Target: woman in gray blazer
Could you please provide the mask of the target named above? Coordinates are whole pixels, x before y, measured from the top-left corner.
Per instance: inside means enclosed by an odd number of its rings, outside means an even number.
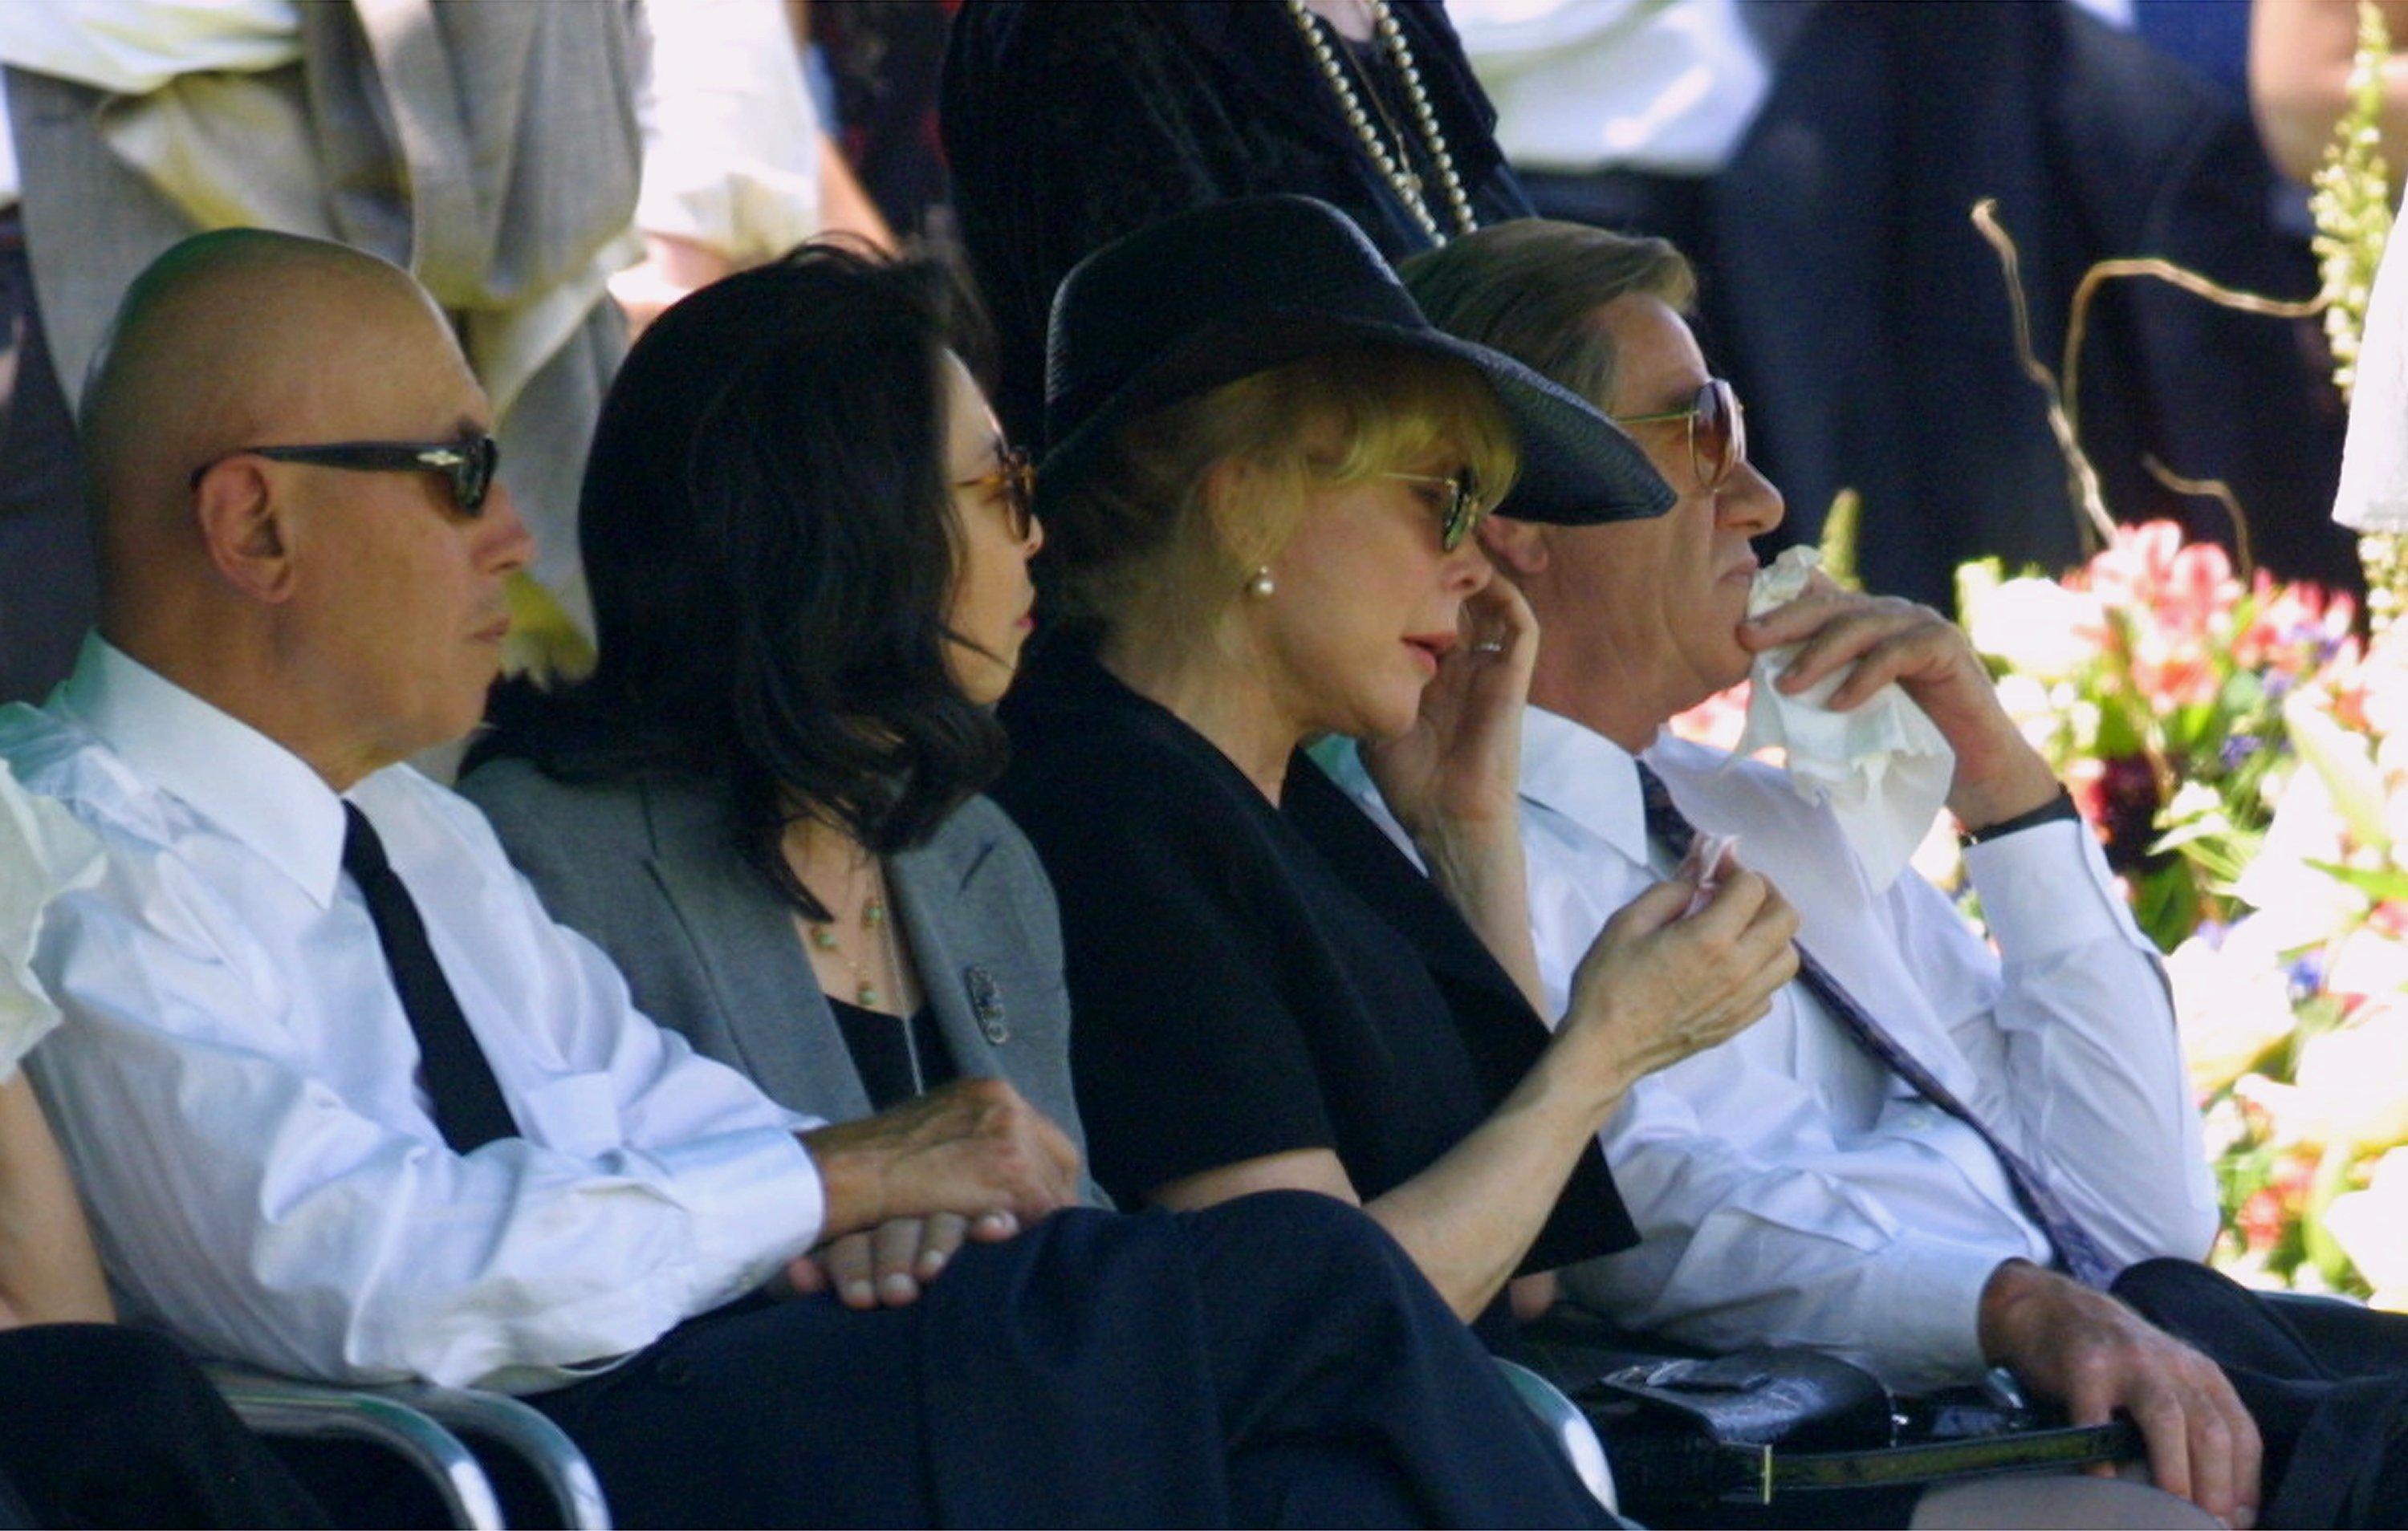
[[[1034,598],[1027,564],[1040,543],[1025,461],[1006,448],[977,383],[950,344],[958,306],[936,267],[818,247],[713,286],[666,311],[631,354],[603,410],[584,486],[580,524],[600,640],[595,674],[561,691],[506,691],[463,781],[555,916],[595,940],[624,969],[640,1007],[794,1109],[840,1122],[886,1109],[957,1078],[1002,1076],[1083,1148],[1070,1086],[1061,940],[1051,887],[1022,834],[977,790],[1001,767],[1004,739],[989,710],[1015,672]],[[953,1220],[825,1251],[819,1268],[849,1302],[908,1300],[969,1231]]]

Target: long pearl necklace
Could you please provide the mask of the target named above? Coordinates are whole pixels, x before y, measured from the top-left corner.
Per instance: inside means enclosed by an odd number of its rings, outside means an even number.
[[[1329,38],[1314,20],[1303,0],[1286,0],[1289,11],[1368,155],[1400,201],[1435,242],[1443,244],[1450,236],[1440,226],[1426,196],[1420,178],[1412,172],[1400,130],[1394,154],[1380,134]],[[1375,37],[1398,68],[1419,135],[1440,179],[1458,234],[1472,233],[1478,225],[1405,36],[1387,0],[1363,0],[1373,20]]]

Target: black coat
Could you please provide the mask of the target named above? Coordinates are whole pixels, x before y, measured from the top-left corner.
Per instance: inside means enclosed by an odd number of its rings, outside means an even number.
[[[968,0],[956,18],[944,67],[940,120],[960,232],[997,331],[999,382],[996,403],[1009,433],[1026,445],[1040,444],[1046,321],[1054,289],[1074,264],[1102,245],[1176,212],[1240,196],[1278,193],[1311,194],[1347,211],[1391,260],[1427,247],[1430,239],[1373,166],[1284,6],[1276,0],[1114,0],[1109,4],[1069,4],[1057,0]],[[1397,0],[1393,7],[1476,215],[1483,224],[1529,213],[1529,206],[1493,142],[1494,110],[1471,75],[1451,25],[1436,0]],[[1433,211],[1448,216],[1435,179],[1425,177]],[[1410,115],[1393,111],[1416,153],[1420,148]]]

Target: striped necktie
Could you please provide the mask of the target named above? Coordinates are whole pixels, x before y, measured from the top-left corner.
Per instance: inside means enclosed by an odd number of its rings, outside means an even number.
[[[1864,1052],[1909,1083],[1926,1101],[1969,1126],[1993,1152],[2024,1210],[2048,1236],[2065,1270],[2086,1285],[2104,1290],[2117,1274],[2117,1266],[2071,1214],[2035,1166],[1995,1135],[1961,1099],[1918,1061],[1802,945],[1798,948],[1799,979]],[[1637,763],[1648,833],[1658,845],[1677,858],[1685,856],[1697,831],[1672,801],[1667,785],[1644,762]]]

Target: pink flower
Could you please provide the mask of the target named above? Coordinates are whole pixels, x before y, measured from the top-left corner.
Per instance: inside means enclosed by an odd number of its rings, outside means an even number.
[[[2271,1248],[2279,1242],[2290,1214],[2281,1194],[2272,1186],[2265,1186],[2251,1194],[2237,1211],[2234,1220],[2247,1249],[2254,1251]]]
[[[1673,737],[1728,751],[1736,747],[1744,730],[1750,684],[1742,680],[1738,685],[1714,695],[1668,721],[1666,727]]]
[[[2214,616],[2231,608],[2241,593],[2224,551],[2214,543],[2184,544],[2180,528],[2172,522],[2156,522],[2117,528],[2109,547],[2095,556],[2077,579],[2095,592],[2106,605],[2154,613],[2160,622],[2191,631],[2205,631]]]
[[[2241,668],[2279,673],[2296,680],[2305,679],[2355,656],[2355,604],[2345,593],[2329,594],[2312,585],[2279,585],[2261,569],[2252,583],[2252,618],[2231,641],[2234,663]]]
[[[2212,543],[2184,544],[2180,529],[2169,522],[2117,528],[2112,543],[2068,582],[2092,591],[2106,616],[2106,630],[2099,636],[2100,649],[2130,680],[2147,712],[2161,717],[2185,708],[2213,703],[2229,671],[2226,654],[2243,591],[2222,549]]]

